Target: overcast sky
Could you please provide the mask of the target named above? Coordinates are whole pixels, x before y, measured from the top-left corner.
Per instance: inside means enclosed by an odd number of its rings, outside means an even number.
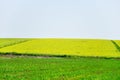
[[[0,0],[0,37],[46,37],[46,38],[50,37],[79,38],[94,38],[113,39],[120,39],[120,0]]]

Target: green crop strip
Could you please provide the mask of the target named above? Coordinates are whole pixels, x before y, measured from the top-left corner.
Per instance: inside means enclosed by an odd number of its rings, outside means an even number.
[[[120,53],[120,47],[115,41],[111,40],[111,41],[117,49]]]

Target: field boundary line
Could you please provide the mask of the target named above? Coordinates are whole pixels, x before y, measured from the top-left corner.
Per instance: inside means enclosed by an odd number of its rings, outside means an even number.
[[[23,43],[28,41],[30,40],[23,40],[21,41],[16,42],[6,45],[5,44],[2,48],[1,46],[0,49],[3,48],[7,47],[18,44]]]
[[[10,52],[0,52],[0,56],[11,56],[9,57],[14,56],[12,57],[16,56],[20,57],[21,56],[25,57],[23,56],[34,57],[48,57],[46,58],[50,57],[63,58],[75,58],[73,59],[80,58],[86,58],[99,59],[120,59],[120,57],[110,57],[96,56],[97,57],[91,56],[78,56],[64,55],[56,55],[42,54],[28,54],[24,53]]]
[[[115,41],[111,40],[111,41],[119,52],[120,52],[120,47]]]

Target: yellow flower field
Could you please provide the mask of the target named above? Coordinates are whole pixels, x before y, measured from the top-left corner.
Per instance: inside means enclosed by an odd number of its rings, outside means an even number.
[[[1,38],[0,41],[0,48],[11,45],[15,44],[26,41],[26,39],[22,39],[12,38],[6,38],[8,39],[4,38]]]
[[[115,41],[120,47],[120,40],[115,40]]]
[[[29,40],[29,41],[17,44],[6,47],[0,49],[0,52],[12,52],[27,54],[38,54],[55,55],[63,55],[84,56],[92,56],[97,57],[95,56],[104,57],[120,57],[120,53],[116,48],[114,44],[109,40],[98,40],[92,39],[94,40],[90,39],[33,39]]]

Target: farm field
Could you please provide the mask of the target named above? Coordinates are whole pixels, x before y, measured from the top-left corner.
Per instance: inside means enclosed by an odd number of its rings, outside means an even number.
[[[115,40],[115,41],[120,47],[120,40]]]
[[[9,38],[9,39],[4,38],[0,38],[0,48],[13,45],[26,41],[26,39],[19,39],[15,38],[17,39],[13,38]]]
[[[119,80],[120,78],[120,52],[119,48],[120,48],[119,40],[107,40],[87,39],[24,39],[20,38],[22,39],[0,39],[0,80],[49,80]],[[23,54],[21,55],[17,56],[16,54]],[[7,55],[3,55],[6,54],[7,52]],[[10,55],[14,54],[16,55]],[[52,57],[49,56],[51,55]],[[72,57],[67,57],[70,56]]]
[[[112,59],[88,58],[36,58],[26,57],[16,58],[4,57],[0,57],[0,80],[35,80],[119,80],[120,78],[120,63],[119,59]]]
[[[120,57],[120,52],[111,41],[112,40],[98,40],[92,39],[94,40],[90,39],[31,39],[23,43],[19,43],[15,45],[11,45],[11,46],[1,48],[0,51],[2,53],[10,53],[27,54],[32,54],[49,55],[59,55],[76,56],[84,56],[101,57]]]

